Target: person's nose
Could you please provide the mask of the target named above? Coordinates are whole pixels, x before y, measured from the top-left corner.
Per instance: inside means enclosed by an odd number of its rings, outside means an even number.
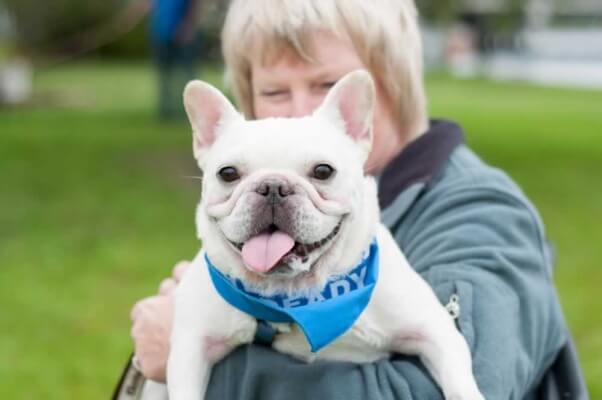
[[[308,91],[298,91],[293,93],[291,100],[291,104],[290,117],[301,117],[309,115],[321,104],[322,98]]]

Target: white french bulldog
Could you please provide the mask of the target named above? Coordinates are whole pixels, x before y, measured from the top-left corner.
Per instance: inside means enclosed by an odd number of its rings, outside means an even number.
[[[202,197],[195,216],[198,232],[204,248],[184,276],[176,291],[174,320],[167,374],[169,398],[173,400],[195,400],[204,395],[212,366],[238,345],[252,342],[257,328],[256,318],[231,305],[216,289],[208,262],[229,280],[242,284],[252,293],[267,297],[282,294],[291,300],[299,296],[321,302],[320,294],[336,277],[345,276],[366,258],[367,252],[375,243],[379,250],[378,275],[364,308],[348,329],[321,350],[313,353],[304,331],[296,323],[280,331],[272,346],[277,350],[308,361],[319,359],[371,362],[388,356],[393,352],[418,355],[441,388],[446,399],[483,399],[473,377],[469,348],[447,311],[439,302],[432,290],[410,266],[387,229],[380,223],[375,179],[364,174],[363,167],[371,149],[373,112],[375,97],[372,79],[366,71],[356,71],[344,77],[331,89],[323,103],[311,116],[291,119],[277,118],[246,121],[217,89],[200,81],[190,82],[184,92],[185,107],[192,125],[194,154],[203,173]],[[365,275],[350,276],[362,287]],[[317,321],[319,329],[328,325],[330,321]],[[338,290],[333,296],[344,295],[345,290]]]

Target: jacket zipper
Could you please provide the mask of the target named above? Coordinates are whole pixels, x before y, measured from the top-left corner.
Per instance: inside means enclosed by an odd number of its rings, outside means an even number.
[[[457,320],[461,314],[461,310],[459,300],[459,296],[456,294],[451,295],[449,302],[444,306],[452,318],[453,320]]]

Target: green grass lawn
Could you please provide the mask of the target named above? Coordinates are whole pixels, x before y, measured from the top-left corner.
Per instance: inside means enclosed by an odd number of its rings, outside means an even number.
[[[35,102],[26,107],[0,109],[0,299],[0,394],[6,399],[107,399],[131,348],[128,311],[135,300],[152,293],[177,260],[192,257],[197,249],[192,216],[199,193],[199,182],[186,176],[199,174],[192,159],[190,130],[185,122],[161,123],[154,119],[154,83],[152,70],[145,64],[87,63],[59,67],[37,74]],[[459,81],[439,75],[428,78],[431,114],[459,120],[467,130],[467,142],[488,161],[505,169],[518,181],[542,213],[558,256],[556,279],[566,314],[580,351],[592,398],[602,398],[602,301],[596,294],[602,281],[602,228],[602,93],[538,88],[523,85],[493,83],[479,80]],[[218,70],[212,69],[202,76],[216,83],[221,82]]]

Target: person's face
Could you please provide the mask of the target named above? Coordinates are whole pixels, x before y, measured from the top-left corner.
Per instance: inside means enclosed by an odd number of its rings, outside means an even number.
[[[355,51],[351,43],[332,34],[321,32],[314,43],[312,56],[315,62],[309,63],[298,56],[292,51],[288,50],[266,63],[258,57],[251,62],[251,76],[253,107],[254,116],[259,119],[270,117],[302,117],[310,114],[319,106],[331,87],[341,78],[348,73],[358,69],[367,69]],[[377,91],[374,120],[374,132],[373,149],[366,166],[368,172],[375,172],[383,168],[400,149],[401,133],[398,129],[398,125],[393,115],[391,104],[377,80],[376,85]]]
[[[349,43],[332,35],[324,34],[314,46],[312,55],[316,62],[309,63],[302,59],[290,50],[285,50],[281,56],[275,57],[267,65],[256,59],[252,63],[251,68],[254,114],[256,118],[277,117],[301,117],[309,114],[318,107],[331,87],[341,78],[349,72],[365,67]]]

